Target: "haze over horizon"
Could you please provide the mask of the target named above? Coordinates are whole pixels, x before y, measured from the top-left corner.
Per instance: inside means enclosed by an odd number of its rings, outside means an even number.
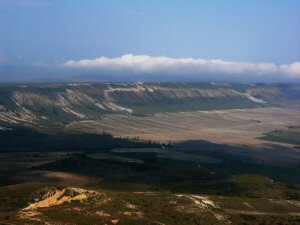
[[[0,82],[85,81],[171,81],[242,82],[300,82],[300,2],[296,0],[276,1],[267,0],[241,1],[234,0],[228,1],[197,1],[193,0],[187,1],[148,1],[144,0],[102,1],[15,0],[0,0]]]

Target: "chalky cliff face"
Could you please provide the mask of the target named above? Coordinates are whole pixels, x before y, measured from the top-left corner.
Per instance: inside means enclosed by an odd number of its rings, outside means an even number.
[[[277,106],[288,101],[293,101],[300,96],[300,86],[295,84],[293,85],[265,85],[243,84],[211,83],[201,83],[197,84],[183,83],[142,83],[68,83],[46,84],[22,84],[6,85],[2,84],[0,87],[0,122],[4,124],[19,124],[42,125],[52,124],[52,126],[61,126],[66,123],[83,120],[99,118],[104,115],[109,114],[129,114],[141,116],[164,112],[193,111],[204,110],[257,107]]]

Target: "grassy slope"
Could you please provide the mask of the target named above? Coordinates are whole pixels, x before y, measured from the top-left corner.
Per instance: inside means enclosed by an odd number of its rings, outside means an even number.
[[[265,224],[297,224],[299,217],[287,214],[297,212],[298,207],[288,201],[300,201],[300,189],[299,184],[287,184],[296,180],[290,179],[299,177],[299,170],[288,168],[246,163],[233,161],[214,164],[200,164],[195,161],[184,161],[158,157],[161,153],[147,152],[127,152],[117,153],[102,149],[101,153],[112,158],[92,158],[83,154],[75,154],[63,159],[45,164],[34,169],[40,169],[71,172],[88,176],[102,178],[101,182],[89,184],[87,188],[94,189],[106,194],[111,200],[104,204],[82,204],[77,202],[39,210],[43,215],[44,220],[54,223],[65,222],[72,222],[76,224],[94,224],[101,221],[109,224],[111,219],[118,219],[120,224],[151,224],[154,220],[168,224],[224,224],[224,221],[219,221],[207,211],[203,211],[193,208],[193,204],[189,198],[181,199],[175,194],[192,194],[209,195],[212,200],[222,208],[218,211],[234,224],[247,224],[255,225],[262,224],[265,220]],[[4,222],[16,224],[23,224],[25,220],[20,220],[17,216],[18,210],[24,207],[30,200],[32,192],[50,184],[22,184],[0,188],[0,223]],[[127,216],[121,213],[130,211],[126,206],[126,202],[136,205],[137,209],[131,211],[138,211],[143,213],[143,217]],[[96,212],[102,210],[112,216],[102,217],[96,216]],[[134,163],[130,160],[119,160],[115,156],[142,161],[145,163]],[[177,206],[181,206],[187,211],[181,213],[175,210]],[[41,224],[38,220],[31,224]],[[254,214],[261,211],[265,214]],[[134,193],[141,190],[143,193]],[[176,202],[175,206],[172,202]]]

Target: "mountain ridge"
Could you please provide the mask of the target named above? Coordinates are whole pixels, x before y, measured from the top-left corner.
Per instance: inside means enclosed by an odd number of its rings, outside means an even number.
[[[248,84],[226,83],[187,83],[183,82],[171,83],[144,83],[140,82],[132,83],[97,83],[83,82],[81,83],[44,83],[0,84],[0,124],[9,124],[46,125],[55,122],[54,126],[60,126],[71,121],[100,118],[104,115],[109,114],[130,114],[138,116],[143,116],[151,114],[167,112],[208,110],[242,108],[277,106],[281,106],[293,101],[298,101],[300,96],[300,84]]]

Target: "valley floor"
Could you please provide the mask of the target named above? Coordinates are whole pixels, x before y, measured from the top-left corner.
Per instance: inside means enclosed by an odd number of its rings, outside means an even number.
[[[237,145],[248,144],[253,145],[267,143],[261,140],[254,139],[261,136],[265,133],[278,129],[284,128],[290,125],[295,125],[300,124],[300,110],[296,109],[289,109],[268,107],[266,108],[234,109],[226,110],[198,111],[190,112],[162,113],[149,116],[140,117],[128,115],[107,115],[101,120],[89,120],[72,123],[66,126],[66,130],[79,131],[94,133],[102,133],[103,131],[111,133],[116,136],[129,137],[139,137],[145,139],[150,139],[165,142],[176,142],[190,140],[204,140],[221,144],[239,144]]]

